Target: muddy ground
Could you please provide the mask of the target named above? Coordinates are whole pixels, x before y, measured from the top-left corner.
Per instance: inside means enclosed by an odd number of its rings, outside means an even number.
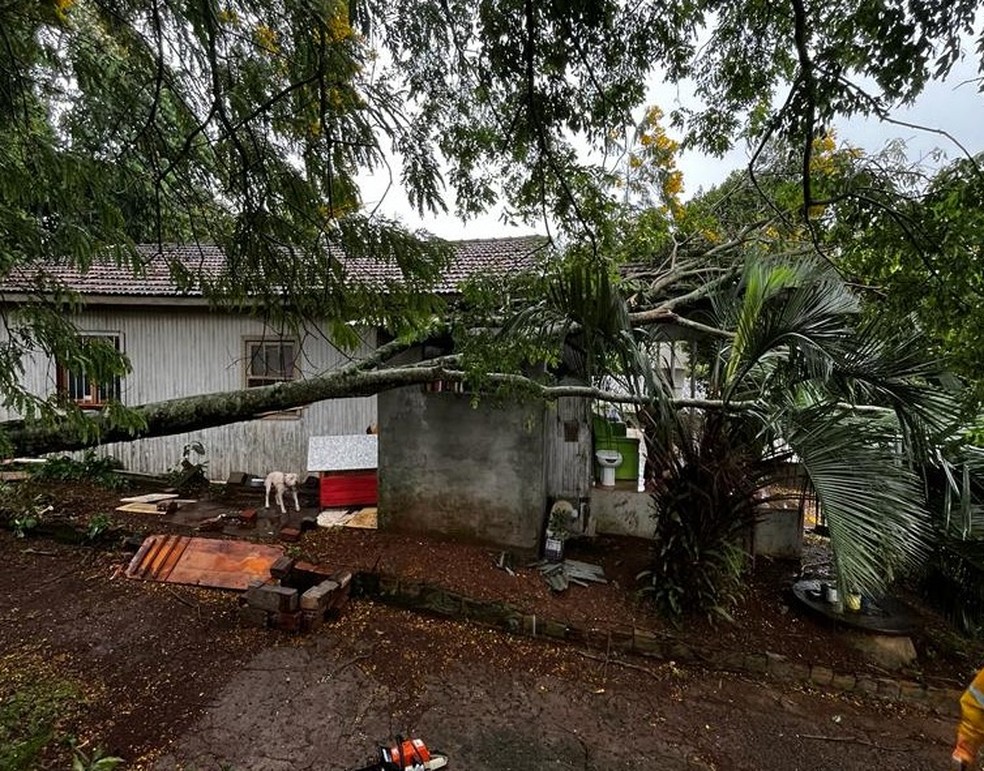
[[[307,637],[239,626],[235,593],[134,581],[122,576],[129,554],[115,545],[75,546],[0,532],[0,674],[27,670],[52,671],[84,685],[85,708],[69,717],[60,732],[127,759],[126,768],[209,770],[354,769],[370,760],[375,745],[393,734],[413,732],[451,756],[451,769],[815,769],[938,769],[946,766],[954,728],[953,719],[923,709],[767,682],[676,663],[609,656],[602,652],[517,638],[465,624],[425,617],[359,600],[351,602],[336,621]],[[512,600],[550,616],[655,624],[625,585],[644,553],[639,545],[616,540],[584,547],[615,579],[611,585],[551,595],[533,571],[511,576],[496,568],[486,550],[370,533],[308,532],[291,551],[350,570],[366,563],[411,576],[427,575],[458,591]],[[842,636],[790,607],[776,581],[789,567],[761,565],[732,627],[691,624],[678,634],[752,652],[772,650],[852,671],[862,666]],[[963,683],[974,665],[966,651],[940,650],[935,637],[919,641],[923,680],[952,685]],[[65,746],[54,744],[38,767],[67,770],[69,759]],[[105,508],[113,499],[94,491],[74,498],[73,509]],[[167,528],[167,522],[122,518],[117,523],[130,530]]]

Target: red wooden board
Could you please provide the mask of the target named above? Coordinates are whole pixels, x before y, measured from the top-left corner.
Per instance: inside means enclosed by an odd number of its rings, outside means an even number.
[[[376,470],[370,471],[323,473],[320,484],[320,504],[324,507],[339,507],[359,505],[373,505],[377,503],[378,489]]]

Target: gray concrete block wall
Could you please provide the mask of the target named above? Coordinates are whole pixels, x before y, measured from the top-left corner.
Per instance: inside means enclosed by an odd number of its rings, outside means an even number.
[[[378,397],[379,431],[379,524],[381,529],[451,536],[468,541],[527,552],[538,551],[546,508],[544,441],[544,404],[534,401],[508,402],[486,399],[473,408],[469,394],[425,392],[417,386],[383,392]]]

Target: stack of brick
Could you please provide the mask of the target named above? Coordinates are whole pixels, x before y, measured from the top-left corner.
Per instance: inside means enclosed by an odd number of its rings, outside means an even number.
[[[317,630],[327,617],[338,612],[347,600],[352,577],[351,573],[339,571],[333,572],[309,563],[298,563],[286,557],[279,560],[270,568],[271,578],[253,580],[242,597],[240,608],[240,622],[244,625],[277,629],[292,632]]]

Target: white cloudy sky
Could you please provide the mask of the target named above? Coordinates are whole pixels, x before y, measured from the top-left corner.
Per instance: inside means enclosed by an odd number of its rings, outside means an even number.
[[[949,79],[942,83],[931,83],[913,106],[896,111],[893,117],[899,120],[948,132],[970,152],[975,154],[984,151],[984,96],[978,91],[976,65],[972,57],[958,63]],[[545,232],[542,224],[532,227],[508,227],[501,222],[497,211],[464,223],[452,215],[422,219],[412,210],[398,183],[398,171],[394,168],[397,179],[384,196],[388,179],[380,175],[363,180],[363,192],[368,206],[378,205],[382,213],[397,217],[412,228],[423,228],[440,237],[451,239],[497,237]],[[963,154],[959,148],[942,135],[872,120],[844,121],[836,127],[838,139],[873,153],[895,139],[904,139],[910,160],[928,159],[935,149],[941,149],[950,160]],[[736,148],[723,159],[704,156],[696,153],[686,153],[677,161],[684,174],[686,191],[691,192],[717,184],[732,170],[745,165],[749,153],[743,148]],[[684,89],[655,83],[648,94],[648,104],[659,104],[666,112],[692,97]]]

